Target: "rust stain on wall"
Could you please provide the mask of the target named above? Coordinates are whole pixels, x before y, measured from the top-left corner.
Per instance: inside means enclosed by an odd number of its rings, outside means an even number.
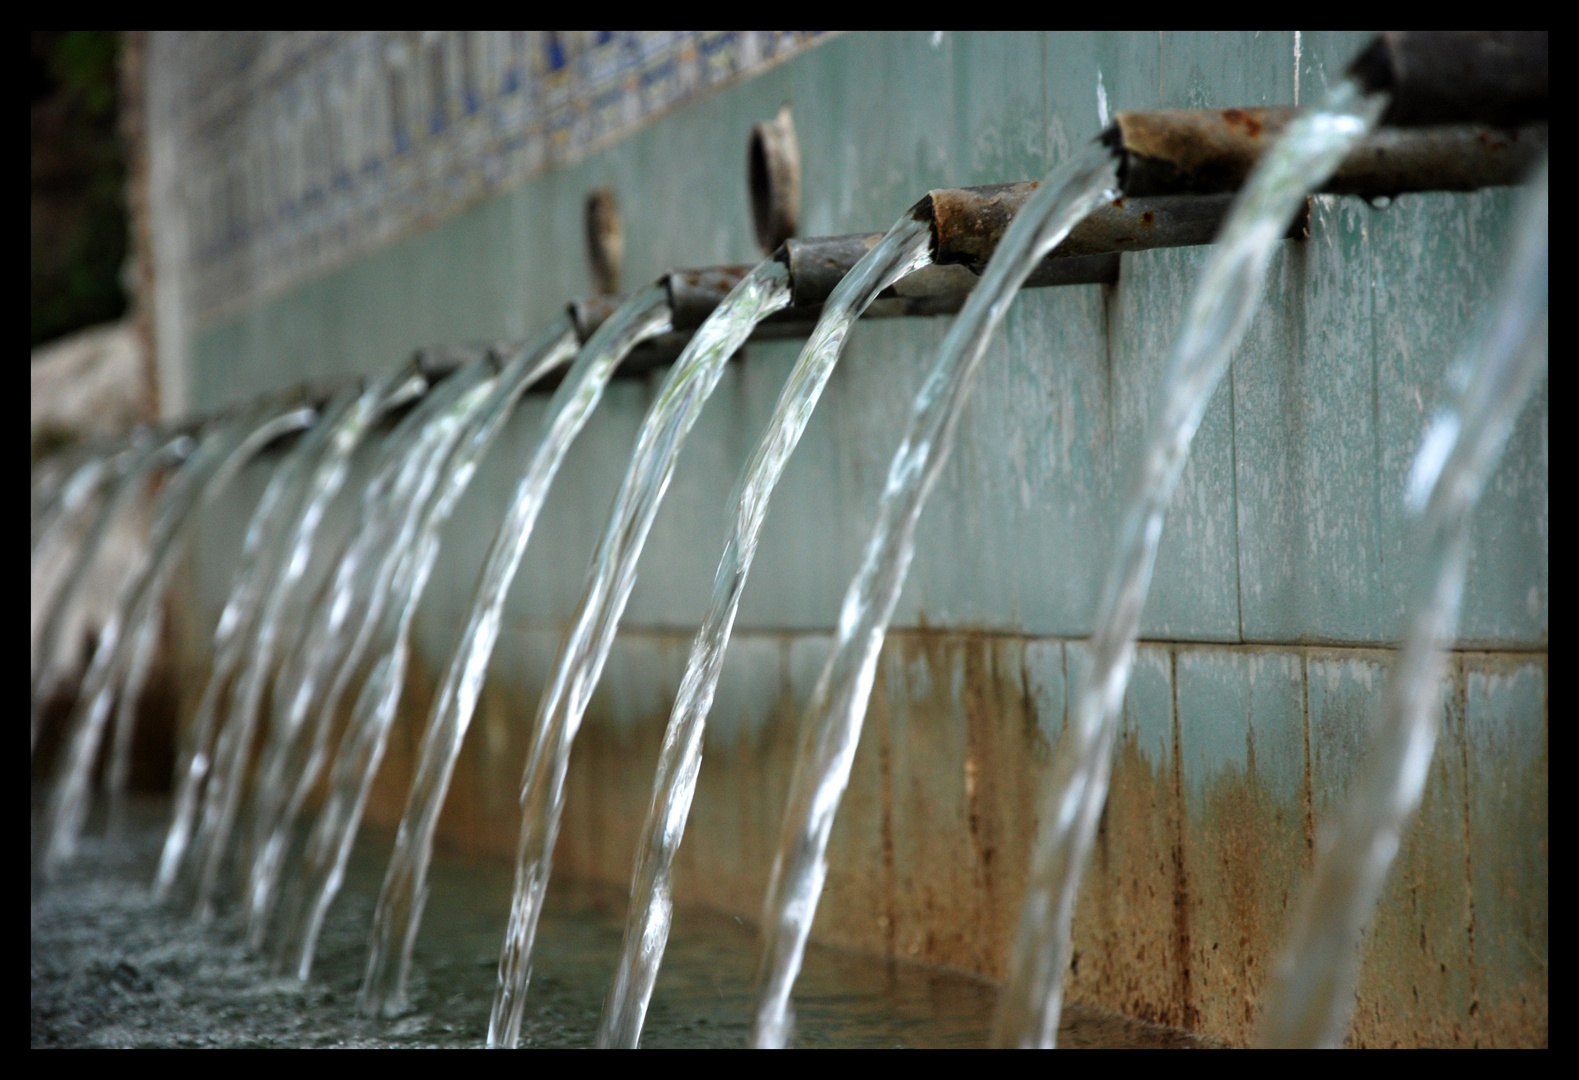
[[[1132,736],[1125,736],[1116,748],[1113,776],[1095,850],[1076,913],[1074,958],[1066,986],[1069,997],[1156,1022],[1182,1027],[1193,1021],[1187,950],[1187,905],[1184,901],[1182,835],[1173,760],[1152,761]]]
[[[1190,912],[1192,982],[1203,1025],[1231,1042],[1249,1041],[1273,956],[1287,920],[1288,908],[1304,869],[1303,816],[1296,791],[1279,798],[1257,773],[1253,753],[1246,769],[1231,768],[1212,779],[1189,815],[1191,880]]]
[[[1062,700],[1040,703],[1031,690],[1025,639],[965,632],[907,631],[890,634],[879,667],[861,743],[830,846],[828,880],[813,933],[816,940],[1002,978],[1036,828],[1036,798],[1051,754],[1047,735],[1062,728]],[[1076,914],[1067,1000],[1240,1043],[1248,1040],[1295,891],[1309,863],[1310,765],[1293,765],[1294,788],[1277,790],[1250,737],[1243,761],[1195,778],[1179,755],[1180,729],[1202,718],[1181,715],[1175,690],[1170,746],[1147,745],[1128,729],[1117,745],[1109,799]],[[1355,1045],[1542,1045],[1547,1040],[1544,950],[1527,977],[1492,979],[1471,950],[1474,885],[1467,842],[1487,829],[1484,809],[1470,822],[1462,671],[1455,667],[1456,686],[1420,819],[1407,839],[1370,932],[1351,1041]],[[675,901],[759,919],[809,689],[793,662],[794,638],[780,639],[759,693],[773,696],[764,724],[718,714],[712,722],[742,733],[707,749],[676,874]],[[564,879],[627,886],[670,703],[691,643],[688,634],[640,634],[641,673],[664,684],[634,709],[605,688],[595,695],[572,757],[555,873]],[[441,844],[512,859],[519,819],[515,801],[538,689],[529,679],[495,678],[483,696],[440,827]],[[367,818],[386,827],[397,821],[433,677],[414,663],[405,704]],[[1545,742],[1534,759],[1495,781],[1523,794],[1498,821],[1510,838],[1545,806]],[[1293,719],[1310,758],[1308,706],[1300,704]],[[1172,664],[1186,651],[1220,646],[1167,646]],[[1343,650],[1305,650],[1326,661]]]

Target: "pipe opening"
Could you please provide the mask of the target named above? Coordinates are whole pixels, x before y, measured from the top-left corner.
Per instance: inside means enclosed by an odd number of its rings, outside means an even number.
[[[772,120],[753,125],[748,144],[748,185],[754,231],[759,246],[764,254],[771,254],[797,233],[800,204],[801,180],[799,153],[790,106],[786,103]]]
[[[1479,123],[1510,128],[1549,118],[1549,55],[1547,31],[1390,31],[1381,34],[1353,61],[1348,72],[1367,92],[1386,91],[1392,98],[1380,121],[1383,125],[1407,127],[1453,123]]]
[[[588,193],[585,204],[585,227],[588,263],[594,291],[601,295],[614,295],[620,292],[624,246],[623,229],[617,196],[611,187],[603,187]]]

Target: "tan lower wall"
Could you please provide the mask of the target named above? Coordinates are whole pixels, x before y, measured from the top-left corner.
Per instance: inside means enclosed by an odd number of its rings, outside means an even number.
[[[1069,998],[1240,1043],[1247,1040],[1292,896],[1310,859],[1318,822],[1353,768],[1370,702],[1381,686],[1388,654],[1370,650],[1162,644],[1141,645],[1106,810],[1077,914]],[[1080,646],[1054,640],[921,631],[891,634],[829,853],[830,870],[813,937],[822,941],[1001,978],[1021,897],[1035,824],[1034,798],[1062,722]],[[1424,806],[1397,862],[1368,939],[1352,1042],[1358,1045],[1544,1045],[1547,1037],[1545,655],[1457,653],[1444,692],[1444,728]],[[797,741],[794,734],[826,646],[825,639],[755,634],[738,642],[719,695],[676,883],[676,901],[758,918]],[[626,885],[664,725],[690,642],[687,634],[623,635],[574,749],[555,872],[568,878]],[[545,632],[523,647],[504,640],[494,667],[524,678],[491,678],[440,826],[444,844],[513,859],[518,819],[515,802],[540,671],[556,640]],[[368,816],[376,824],[398,821],[432,675],[417,671]],[[1252,671],[1240,760],[1213,763],[1200,732],[1234,730],[1233,708],[1201,697],[1202,678]],[[1481,714],[1535,677],[1534,720],[1528,698],[1500,720]],[[1264,674],[1285,675],[1291,708],[1280,731]]]

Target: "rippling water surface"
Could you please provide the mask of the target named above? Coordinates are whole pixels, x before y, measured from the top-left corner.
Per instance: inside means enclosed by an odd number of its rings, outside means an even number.
[[[113,847],[93,836],[57,884],[34,891],[31,906],[31,1044],[35,1046],[255,1046],[428,1047],[483,1045],[511,886],[510,866],[436,855],[424,932],[416,948],[410,991],[416,1010],[394,1021],[359,1016],[355,997],[366,963],[367,934],[391,837],[377,833],[357,845],[342,896],[328,917],[312,982],[275,977],[243,948],[240,922],[222,913],[210,928],[197,929],[183,910],[155,905],[146,889],[158,854],[166,806],[135,804],[129,833]],[[812,945],[797,990],[798,1045],[809,1047],[979,1047],[985,1040],[997,991],[992,985],[966,976]],[[758,940],[755,928],[726,915],[681,909],[643,1033],[644,1047],[744,1046],[749,1030]],[[624,892],[556,884],[550,892],[534,952],[534,979],[522,1026],[522,1046],[591,1046],[604,994],[621,945]],[[1066,1011],[1063,1045],[1195,1045],[1179,1033],[1078,1009]]]

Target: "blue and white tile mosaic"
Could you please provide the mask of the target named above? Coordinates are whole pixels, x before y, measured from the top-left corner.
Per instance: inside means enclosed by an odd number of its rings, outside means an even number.
[[[153,96],[156,122],[178,139],[182,204],[187,220],[188,314],[203,322],[423,226],[544,169],[569,162],[712,87],[779,62],[822,37],[819,31],[554,31],[428,32],[204,33],[160,35],[155,77],[169,80],[169,92]]]

